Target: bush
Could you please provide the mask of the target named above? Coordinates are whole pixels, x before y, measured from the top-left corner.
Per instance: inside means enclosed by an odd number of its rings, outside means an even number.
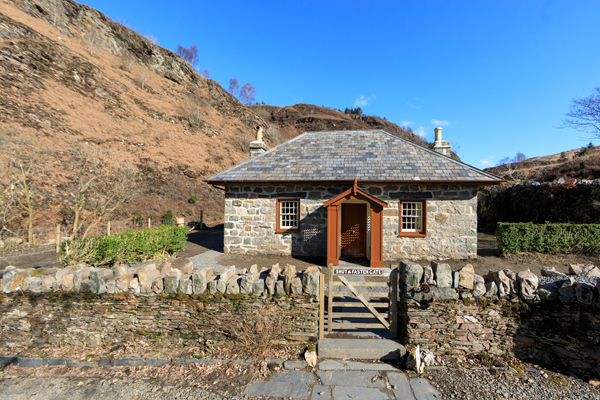
[[[129,231],[109,236],[101,236],[67,241],[61,244],[61,255],[58,262],[63,266],[73,265],[82,263],[97,267],[112,266],[116,264],[138,262],[162,257],[173,254],[183,249],[186,241],[187,233],[187,227],[162,226],[133,231]]]
[[[188,200],[189,203],[194,204],[198,201],[198,196],[194,195],[192,195]]]
[[[173,225],[175,221],[175,217],[172,211],[169,208],[161,218],[163,226],[164,225]]]
[[[499,252],[503,255],[522,252],[557,253],[567,254],[571,253],[600,254],[600,224],[584,224],[548,223],[544,224],[522,223],[499,223],[496,232],[496,236]]]

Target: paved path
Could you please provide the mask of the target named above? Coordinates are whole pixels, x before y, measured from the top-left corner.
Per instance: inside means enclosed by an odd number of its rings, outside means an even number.
[[[247,386],[243,393],[251,398],[257,396],[278,397],[288,399],[319,400],[341,400],[358,399],[381,400],[442,400],[441,394],[431,386],[426,379],[418,378],[410,378],[404,373],[389,364],[381,363],[370,363],[354,361],[325,360],[320,362],[314,372],[303,370],[289,370],[281,372],[269,381],[260,381],[254,382]]]

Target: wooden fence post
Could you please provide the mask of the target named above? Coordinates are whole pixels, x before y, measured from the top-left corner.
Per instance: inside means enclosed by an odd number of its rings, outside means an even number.
[[[328,331],[332,332],[333,322],[332,314],[333,310],[333,284],[334,268],[333,263],[329,263],[328,268],[328,289],[327,293],[328,305]]]
[[[151,219],[149,216],[148,221],[148,228],[151,228]]]
[[[324,289],[325,277],[323,273],[320,273],[319,278],[319,325],[318,336],[319,340],[324,339],[324,331],[325,311],[324,313],[325,307],[325,300]]]
[[[60,234],[60,226],[61,225],[57,224],[56,229],[56,253],[58,254],[60,251],[60,243],[61,239]]]
[[[111,225],[110,221],[108,221],[107,226],[107,236],[110,236],[111,234]]]

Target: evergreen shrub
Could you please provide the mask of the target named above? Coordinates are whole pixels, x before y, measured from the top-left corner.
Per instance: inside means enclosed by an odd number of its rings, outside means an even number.
[[[61,255],[59,259],[60,265],[65,266],[79,264],[85,264],[97,267],[110,267],[116,264],[133,263],[162,257],[173,254],[178,251],[183,250],[187,236],[187,228],[167,225],[159,227],[128,231],[108,236],[100,236],[67,241],[61,244]]]
[[[529,223],[499,223],[496,232],[496,236],[499,252],[503,255],[522,252],[557,253],[567,254],[571,253],[600,254],[600,224],[578,224],[556,223],[537,224]]]

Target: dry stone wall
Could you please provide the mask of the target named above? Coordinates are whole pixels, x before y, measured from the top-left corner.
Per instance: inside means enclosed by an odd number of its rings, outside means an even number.
[[[323,203],[350,188],[346,185],[326,187],[294,185],[280,186],[226,186],[225,205],[225,230],[224,245],[227,252],[238,254],[263,254],[326,257],[327,248],[327,213]],[[415,259],[476,258],[477,235],[477,186],[443,185],[360,185],[362,189],[375,197],[388,203],[383,216],[383,260]],[[399,237],[399,199],[427,199],[427,238]],[[276,234],[276,207],[278,198],[296,198],[301,200],[301,229],[299,233],[285,234]]]
[[[519,358],[544,365],[554,370],[567,371],[584,378],[600,377],[600,279],[600,269],[594,266],[571,265],[570,274],[562,274],[551,268],[543,268],[541,278],[528,271],[516,273],[509,270],[491,271],[484,277],[475,274],[472,266],[468,264],[459,271],[452,271],[448,264],[432,262],[428,267],[406,261],[400,265],[400,331],[407,344],[424,346],[439,355],[464,354],[490,354]]]

